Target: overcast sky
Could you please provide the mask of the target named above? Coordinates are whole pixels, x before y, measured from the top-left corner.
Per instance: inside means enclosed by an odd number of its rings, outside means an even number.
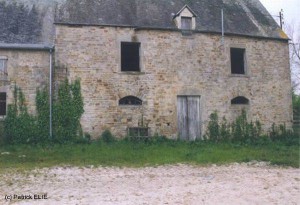
[[[300,28],[299,29],[300,23],[300,0],[260,0],[263,5],[264,5],[271,15],[276,16],[276,15],[279,16],[279,11],[283,8],[284,20],[285,23],[297,25],[295,28],[298,27],[298,31]],[[277,22],[279,22],[279,18],[274,17]]]

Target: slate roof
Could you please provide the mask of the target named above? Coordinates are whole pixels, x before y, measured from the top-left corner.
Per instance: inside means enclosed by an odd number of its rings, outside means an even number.
[[[17,0],[0,0],[0,19],[4,19],[0,24],[0,43],[48,43],[53,41],[54,27],[53,23],[62,24],[99,25],[122,26],[136,27],[142,29],[162,29],[177,30],[177,29],[172,19],[175,14],[181,10],[183,6],[187,5],[196,13],[196,30],[199,32],[221,32],[221,9],[224,9],[224,18],[225,34],[247,35],[250,36],[276,39],[283,40],[287,40],[287,36],[281,31],[278,25],[259,1],[260,0]]]

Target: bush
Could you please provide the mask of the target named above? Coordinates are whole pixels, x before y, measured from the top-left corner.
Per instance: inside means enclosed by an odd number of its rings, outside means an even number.
[[[13,93],[14,103],[8,106],[8,110],[7,115],[4,121],[5,141],[8,143],[36,143],[39,141],[44,141],[45,139],[44,137],[39,135],[38,131],[38,127],[36,122],[36,118],[28,114],[27,106],[26,106],[24,94],[23,94],[22,90],[15,85]]]
[[[210,115],[209,120],[210,118],[208,125],[206,136],[209,140],[213,141],[217,142],[216,141],[220,140],[220,131],[219,127],[220,128],[219,124],[217,111],[216,111]],[[224,130],[221,131],[224,132]]]
[[[73,141],[78,137],[82,136],[80,123],[80,119],[84,111],[83,108],[83,100],[81,94],[80,80],[77,80],[71,84],[68,83],[67,78],[60,86],[58,90],[58,94],[56,99],[53,104],[53,135],[56,141],[61,142]]]
[[[281,125],[277,126],[274,124],[273,124],[269,133],[269,136],[272,141],[278,141],[286,144],[287,145],[299,145],[299,138],[300,136],[295,132],[294,132],[291,130],[286,129],[286,127],[285,125]]]
[[[247,116],[245,111],[243,110],[241,116],[237,117],[235,121],[229,124],[224,116],[222,122],[219,122],[218,115],[216,111],[210,115],[210,120],[208,124],[206,135],[209,141],[215,142],[222,141],[228,141],[240,143],[253,144],[266,144],[272,141],[279,141],[283,142],[288,145],[299,145],[299,136],[291,130],[286,129],[285,125],[281,125],[277,126],[274,123],[270,131],[267,135],[263,135],[261,123],[257,120],[255,123],[247,121]]]
[[[103,142],[108,143],[112,143],[116,141],[116,139],[109,130],[106,130],[101,134],[101,138],[100,138]]]

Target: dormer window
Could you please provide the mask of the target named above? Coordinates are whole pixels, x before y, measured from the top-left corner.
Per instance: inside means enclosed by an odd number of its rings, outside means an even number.
[[[175,14],[173,18],[175,23],[177,27],[177,28],[183,31],[183,33],[187,31],[191,31],[196,29],[196,15],[188,5],[186,5],[176,14]]]
[[[192,17],[181,17],[181,29],[184,30],[191,30],[192,28]]]

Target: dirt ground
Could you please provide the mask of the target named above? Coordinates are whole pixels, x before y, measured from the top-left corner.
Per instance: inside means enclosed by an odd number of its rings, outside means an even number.
[[[234,164],[219,166],[212,165],[205,167],[201,166],[181,165],[183,164],[143,168],[89,167],[80,168],[76,167],[58,167],[35,170],[27,173],[8,173],[0,175],[0,204],[77,204],[83,205],[98,204],[102,205],[135,204],[180,204],[193,205],[210,204],[214,205],[219,204],[300,204],[300,169],[275,167],[262,162],[250,162],[252,163]],[[29,199],[21,199],[26,197]]]

